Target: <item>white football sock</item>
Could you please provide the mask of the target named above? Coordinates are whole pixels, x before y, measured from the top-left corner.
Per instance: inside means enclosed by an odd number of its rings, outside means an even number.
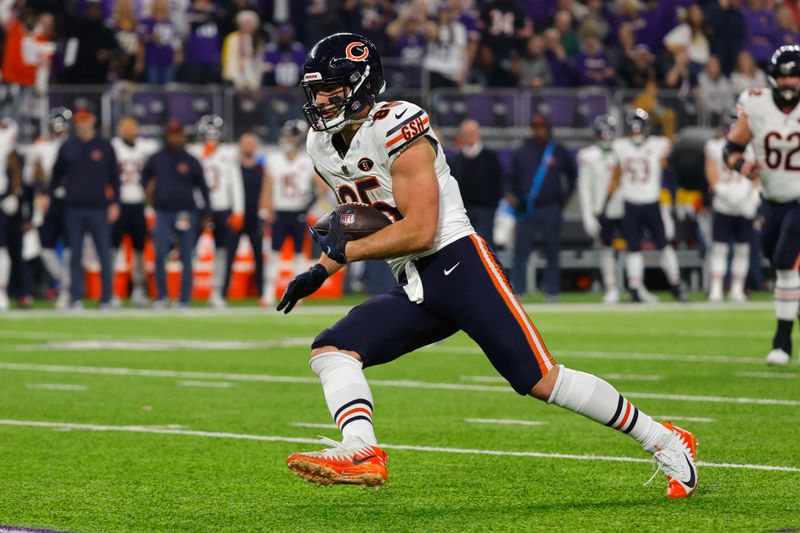
[[[731,267],[731,293],[738,294],[743,294],[745,282],[749,271],[750,261],[750,243],[735,243],[733,249],[733,257]]]
[[[615,271],[616,267],[613,248],[609,247],[602,247],[599,252],[599,265],[604,288],[607,291],[612,290],[617,288],[616,272]]]
[[[797,317],[800,306],[800,273],[796,270],[776,270],[776,280],[774,294],[775,315],[778,320],[790,321],[794,321]]]
[[[636,289],[643,286],[644,266],[643,256],[641,252],[628,252],[626,259],[626,271],[628,280],[628,284],[631,289]]]
[[[308,270],[308,263],[305,257],[301,254],[296,254],[293,259],[293,269],[294,277]]]
[[[275,298],[276,283],[278,276],[281,262],[278,252],[272,252],[266,266],[264,283],[262,295],[265,300],[269,302],[274,301],[271,299]]]
[[[62,280],[63,272],[62,266],[54,250],[45,248],[41,250],[40,256],[45,268],[50,276],[56,281],[59,282]]]
[[[660,257],[660,264],[669,283],[674,286],[680,284],[680,274],[679,265],[676,252],[671,245],[667,245],[661,252]]]
[[[720,242],[713,242],[710,253],[709,260],[710,282],[710,295],[718,295],[721,299],[723,291],[723,283],[726,269],[729,250],[728,244]]]
[[[11,265],[11,261],[10,256],[6,247],[0,247],[0,290],[6,291],[8,284],[10,276]]]
[[[640,443],[645,450],[652,452],[663,446],[671,437],[672,432],[635,407],[610,384],[595,376],[559,365],[559,374],[548,402],[580,414],[595,421],[630,435]]]
[[[311,358],[310,366],[320,379],[328,407],[332,417],[339,428],[345,441],[354,436],[359,436],[366,444],[377,445],[372,422],[373,404],[372,395],[364,374],[361,362],[345,354],[338,352],[327,352]]]
[[[212,293],[222,298],[226,296],[222,294],[222,291],[224,283],[225,272],[227,267],[227,251],[223,248],[219,248],[215,250],[213,266],[212,283]]]

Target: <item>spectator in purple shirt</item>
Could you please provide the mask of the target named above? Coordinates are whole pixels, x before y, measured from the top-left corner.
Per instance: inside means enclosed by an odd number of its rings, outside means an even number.
[[[767,64],[775,48],[774,40],[778,30],[774,11],[767,4],[766,0],[749,0],[747,7],[742,10],[742,13],[746,22],[747,42],[747,48],[757,63],[762,66]]]
[[[277,42],[267,44],[264,56],[264,67],[265,77],[263,81],[265,85],[284,87],[296,87],[300,81],[301,74],[306,55],[306,50],[302,43],[296,40],[293,27],[287,23],[278,27],[278,37]]]
[[[186,41],[185,63],[182,68],[183,78],[190,83],[199,84],[216,83],[220,82],[221,20],[226,14],[210,0],[194,0],[187,11],[187,20],[189,31]]]
[[[572,62],[567,55],[562,43],[560,32],[555,28],[550,28],[544,32],[545,51],[545,55],[549,63],[553,85],[557,87],[569,87],[574,85],[574,75]]]
[[[551,0],[523,0],[526,12],[532,21],[534,26],[535,31],[540,32],[551,26],[553,18],[555,14],[556,8],[555,2]]]
[[[420,65],[425,54],[428,37],[430,33],[429,24],[422,16],[415,12],[411,12],[407,15],[401,17],[389,24],[387,28],[387,35],[390,41],[391,56],[399,58],[404,65]]]
[[[574,68],[575,76],[578,86],[605,86],[610,87],[615,84],[616,78],[611,62],[605,52],[596,29],[590,24],[584,26],[581,31],[582,43],[581,51],[574,57]]]
[[[386,26],[393,14],[391,8],[387,3],[380,0],[349,0],[345,5],[345,11],[349,22],[349,26],[353,32],[364,36],[372,41],[380,51],[385,49],[386,33]]]
[[[651,35],[654,31],[647,6],[639,0],[617,0],[616,5],[617,9],[616,30],[618,31],[620,26],[624,25],[630,27],[634,35],[636,44],[646,44],[652,51],[651,42]]]
[[[785,45],[797,44],[800,40],[800,35],[797,24],[790,9],[784,5],[780,7],[777,11],[776,17],[778,29],[774,43],[775,48]]]
[[[154,0],[152,7],[152,16],[139,24],[139,32],[144,50],[145,74],[145,79],[147,83],[162,85],[174,81],[175,65],[181,62],[182,47],[176,26],[170,21],[169,0]]]

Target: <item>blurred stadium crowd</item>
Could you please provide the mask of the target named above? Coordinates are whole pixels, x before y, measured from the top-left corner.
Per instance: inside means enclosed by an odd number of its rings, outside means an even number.
[[[625,115],[635,107],[648,111],[654,131],[672,139],[674,148],[664,175],[665,222],[690,288],[706,288],[705,254],[710,245],[709,188],[703,170],[703,143],[716,135],[742,89],[767,86],[764,68],[776,46],[799,42],[800,2],[789,0],[612,0],[307,0],[0,0],[0,44],[2,51],[0,102],[5,120],[17,124],[19,169],[25,169],[27,149],[36,137],[52,137],[52,108],[85,108],[97,117],[100,135],[110,139],[125,116],[137,118],[142,136],[159,137],[177,122],[191,135],[203,117],[222,115],[220,141],[232,141],[254,132],[274,150],[285,122],[301,117],[302,94],[297,89],[306,52],[318,39],[338,31],[353,31],[371,38],[383,53],[389,87],[386,98],[412,100],[427,109],[448,150],[467,205],[474,198],[490,198],[472,205],[473,222],[495,240],[501,254],[514,251],[514,219],[508,213],[515,172],[535,172],[537,165],[523,161],[532,132],[543,125],[564,150],[564,170],[544,196],[553,199],[554,209],[536,212],[553,231],[525,236],[533,251],[530,261],[517,263],[515,276],[530,290],[543,283],[547,295],[555,297],[559,290],[600,287],[594,274],[598,261],[576,193],[575,151],[596,139],[591,125],[597,115],[616,115],[622,135]],[[11,281],[22,306],[59,283],[44,276],[40,290],[16,267]],[[360,267],[352,287],[380,291],[389,280],[384,269],[368,264],[366,277]],[[484,148],[497,159],[480,167],[486,176],[507,178],[469,185],[464,179],[475,180],[473,160]],[[757,289],[764,285],[756,230],[748,286]],[[30,228],[31,216],[20,209],[19,234]],[[13,247],[20,265],[23,245],[21,237]],[[537,274],[537,257],[549,267]]]

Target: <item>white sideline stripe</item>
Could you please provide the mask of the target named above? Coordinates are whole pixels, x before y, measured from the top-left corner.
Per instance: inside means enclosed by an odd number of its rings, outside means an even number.
[[[764,357],[741,357],[725,355],[677,354],[671,354],[640,352],[583,351],[577,350],[559,350],[553,353],[556,359],[563,357],[570,357],[594,359],[629,360],[685,362],[695,362],[717,364],[726,364],[735,363],[764,365]],[[465,347],[429,345],[421,349],[438,353],[469,354],[483,354],[482,350],[475,346],[463,346]]]
[[[472,418],[465,418],[465,422],[471,423],[490,424],[506,425],[539,426],[546,425],[549,423],[545,421],[537,421],[513,419],[494,419]]]
[[[671,415],[651,415],[651,418],[661,420],[686,421],[700,423],[712,423],[718,421],[714,418],[698,417],[670,416]]]
[[[48,390],[71,391],[84,391],[89,388],[85,385],[60,384],[32,383],[25,384],[28,389],[37,390]]]
[[[302,346],[307,347],[313,342],[313,338],[287,338],[265,341],[241,341],[227,340],[223,341],[182,339],[142,339],[120,340],[95,340],[57,341],[38,344],[16,345],[14,351],[46,351],[51,350],[78,351],[97,350],[154,351],[184,349],[191,350],[221,350],[225,351],[240,350],[265,349]]]
[[[179,381],[176,385],[183,387],[210,388],[230,388],[235,386],[235,384],[230,382],[208,381]]]
[[[460,380],[463,381],[482,383],[505,383],[506,381],[503,377],[499,376],[460,376]]]
[[[0,362],[0,370],[107,375],[169,378],[214,379],[234,381],[319,384],[318,378],[290,376],[180,371],[168,370],[136,369],[116,367],[100,367],[7,363]],[[629,398],[637,398],[700,402],[744,404],[800,406],[800,401],[796,400],[771,399],[740,397],[705,396],[620,391]],[[510,387],[481,385],[469,385],[457,383],[443,383],[408,380],[370,380],[371,385],[402,388],[510,393],[514,391]]]
[[[765,378],[780,379],[793,379],[798,378],[800,374],[796,373],[788,372],[785,373],[781,372],[736,372],[735,375],[741,377]]]
[[[0,425],[8,426],[50,428],[61,430],[83,430],[87,431],[143,433],[190,436],[208,438],[312,444],[321,444],[318,439],[263,435],[256,435],[221,432],[213,432],[139,426],[121,426],[58,422],[0,419]],[[515,451],[428,446],[379,444],[382,448],[398,450],[478,455],[524,457],[594,461],[642,463],[652,463],[651,459],[637,457],[615,456],[585,455],[537,452],[533,451]],[[789,472],[800,472],[800,468],[789,466],[701,462],[697,465],[704,467]]]
[[[297,422],[288,424],[291,426],[298,427],[321,429],[338,429],[338,425],[331,423],[314,423]]]
[[[580,327],[560,325],[550,325],[541,328],[544,333],[568,333],[572,335],[579,334],[597,335],[598,334],[629,337],[633,335],[641,336],[658,337],[666,336],[671,337],[706,338],[710,337],[719,338],[761,338],[768,337],[769,333],[765,331],[751,331],[735,329],[727,330],[685,329],[678,329],[638,328],[634,327],[626,329],[622,328],[608,329],[597,327]]]

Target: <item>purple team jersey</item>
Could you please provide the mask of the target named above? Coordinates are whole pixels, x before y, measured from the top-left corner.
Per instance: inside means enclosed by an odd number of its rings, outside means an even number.
[[[217,65],[220,60],[220,32],[213,11],[202,11],[191,7],[187,12],[187,19],[190,29],[186,44],[186,57],[188,63],[198,65]]]
[[[588,55],[583,52],[576,55],[574,59],[574,66],[575,80],[579,86],[606,85],[610,85],[614,83],[614,78],[604,78],[604,81],[599,82],[588,74],[601,75],[605,75],[604,71],[608,68],[612,66],[610,61],[606,54],[602,51],[592,55]]]
[[[145,47],[145,64],[161,67],[171,66],[173,64],[175,44],[178,40],[177,30],[174,24],[169,21],[159,21],[149,18],[140,22],[137,30],[143,39],[150,37],[155,37],[155,41],[147,43]]]
[[[287,49],[282,49],[273,43],[267,46],[264,57],[267,68],[271,68],[274,76],[276,85],[287,87],[294,87],[299,83],[302,70],[306,55],[306,51],[303,45],[299,42],[295,42]]]

